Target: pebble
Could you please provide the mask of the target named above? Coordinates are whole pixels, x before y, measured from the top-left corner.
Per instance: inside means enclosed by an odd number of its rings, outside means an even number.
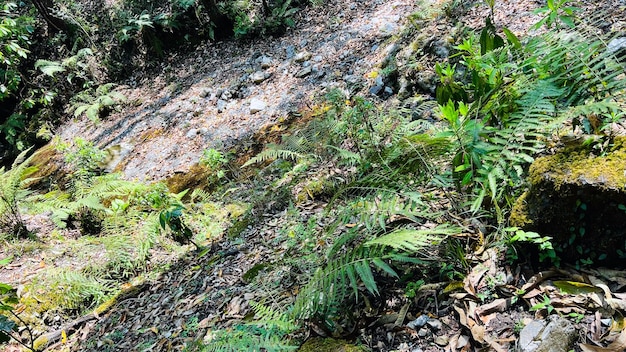
[[[227,105],[227,102],[225,100],[219,99],[216,104],[218,113],[219,113],[223,112]]]
[[[297,78],[303,78],[311,74],[312,72],[312,67],[310,66],[308,66],[298,71],[294,76]]]
[[[304,51],[302,52],[300,52],[295,55],[294,60],[296,62],[301,63],[310,59],[311,57],[311,53]]]
[[[429,327],[435,331],[437,331],[441,329],[442,327],[442,323],[440,320],[436,319],[432,319],[428,321],[427,321],[426,325],[430,326]]]
[[[292,45],[288,45],[285,49],[286,54],[286,58],[289,59],[293,58],[295,55],[295,47]]]
[[[424,314],[420,316],[414,320],[408,323],[407,326],[408,327],[415,330],[416,328],[420,328],[424,326],[429,320],[430,318],[429,316]]]
[[[448,336],[444,335],[445,336],[437,336],[434,341],[435,343],[436,344],[443,347],[443,346],[447,346],[449,342],[449,340]]]
[[[198,130],[196,129],[191,129],[187,132],[186,136],[189,140],[190,139],[194,137],[198,134]]]
[[[250,77],[250,78],[253,83],[258,84],[262,82],[268,78],[270,76],[265,73],[266,72],[260,71],[255,71]]]
[[[266,108],[267,104],[263,101],[259,99],[255,98],[253,98],[252,100],[251,98],[249,110],[250,114],[254,114],[258,112],[262,111]]]
[[[419,337],[424,338],[428,336],[430,332],[429,331],[429,330],[425,328],[421,328],[420,330],[419,328],[418,335]]]

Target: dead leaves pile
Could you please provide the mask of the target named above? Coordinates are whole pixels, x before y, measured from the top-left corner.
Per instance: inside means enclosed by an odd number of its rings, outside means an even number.
[[[492,349],[499,352],[511,350],[517,340],[516,335],[523,326],[534,320],[543,319],[552,313],[567,318],[577,325],[579,336],[576,343],[579,349],[585,352],[621,352],[626,350],[626,326],[624,318],[626,311],[626,271],[603,269],[587,269],[578,271],[573,269],[553,269],[537,273],[527,278],[520,272],[512,273],[508,267],[498,265],[497,252],[491,249],[485,252],[482,263],[476,265],[463,281],[463,287],[450,295],[455,301],[453,309],[458,313],[459,322],[471,335],[475,343]],[[447,346],[447,351],[467,351],[471,349],[469,340],[466,346]],[[503,317],[515,314],[520,320],[505,319],[509,326],[503,326]],[[462,285],[448,285],[454,290]]]

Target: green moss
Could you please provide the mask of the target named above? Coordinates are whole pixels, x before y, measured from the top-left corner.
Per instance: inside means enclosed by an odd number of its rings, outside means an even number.
[[[301,352],[363,352],[368,350],[363,347],[351,344],[346,341],[342,340],[338,340],[330,338],[311,338],[301,346],[299,350]]]
[[[545,180],[551,180],[557,190],[564,184],[574,184],[578,185],[593,184],[605,189],[626,190],[626,137],[616,137],[613,145],[605,155],[597,156],[592,155],[587,147],[568,148],[553,155],[539,158],[531,165],[529,178],[532,185],[536,185]]]
[[[530,225],[534,222],[528,216],[527,199],[529,192],[524,192],[516,201],[512,208],[511,213],[509,219],[510,226],[523,227],[526,225]]]

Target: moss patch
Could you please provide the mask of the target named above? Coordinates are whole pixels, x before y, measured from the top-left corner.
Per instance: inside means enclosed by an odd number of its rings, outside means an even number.
[[[528,231],[535,231],[545,236],[553,236],[553,245],[562,260],[573,264],[620,265],[626,257],[626,229],[623,225],[626,221],[626,213],[623,209],[626,205],[626,138],[616,138],[613,144],[604,155],[594,155],[589,147],[581,146],[566,149],[555,154],[537,159],[531,167],[529,177],[531,184],[530,190],[520,197],[513,208],[510,219],[511,225],[521,227]]]
[[[626,137],[616,137],[613,145],[605,155],[599,156],[590,155],[589,149],[584,147],[568,148],[556,154],[537,159],[530,168],[530,184],[536,185],[547,179],[558,189],[565,184],[573,184],[583,186],[591,183],[596,187],[604,189],[626,190]]]

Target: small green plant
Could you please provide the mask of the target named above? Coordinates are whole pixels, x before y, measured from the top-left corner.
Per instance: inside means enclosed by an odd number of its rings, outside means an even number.
[[[226,172],[223,168],[229,163],[229,158],[225,154],[214,148],[210,148],[203,151],[203,153],[200,159],[200,164],[208,167],[215,175],[218,180],[224,179],[226,176]]]
[[[84,114],[94,123],[99,122],[100,118],[107,115],[112,109],[114,107],[126,101],[126,97],[122,94],[113,90],[115,84],[110,83],[108,84],[100,85],[95,90],[91,88],[81,92],[72,98],[72,102],[69,109],[73,113],[76,118]]]
[[[549,315],[554,311],[554,307],[552,306],[550,298],[546,295],[543,296],[543,301],[540,302],[536,304],[530,308],[530,311],[539,311],[546,310],[547,314],[548,315]]]
[[[419,290],[425,283],[426,282],[422,279],[413,282],[409,282],[406,286],[405,291],[405,296],[410,299],[416,297]]]
[[[537,245],[540,252],[539,254],[539,258],[542,262],[548,259],[555,265],[559,266],[560,260],[551,242],[552,238],[548,236],[542,236],[536,232],[526,231],[520,229],[516,227],[510,227],[503,230],[508,236],[507,242],[509,246],[507,252],[507,257],[511,262],[519,259],[515,245],[517,243],[529,243]]]
[[[573,313],[569,313],[567,316],[573,319],[576,324],[580,323],[585,317],[585,315],[581,313],[575,312],[571,312]]]
[[[546,6],[537,9],[533,13],[543,15],[545,16],[530,28],[536,30],[543,26],[550,30],[553,26],[559,29],[564,25],[570,28],[574,28],[575,24],[574,22],[576,18],[575,13],[581,10],[578,7],[566,6],[569,0],[547,0]]]

